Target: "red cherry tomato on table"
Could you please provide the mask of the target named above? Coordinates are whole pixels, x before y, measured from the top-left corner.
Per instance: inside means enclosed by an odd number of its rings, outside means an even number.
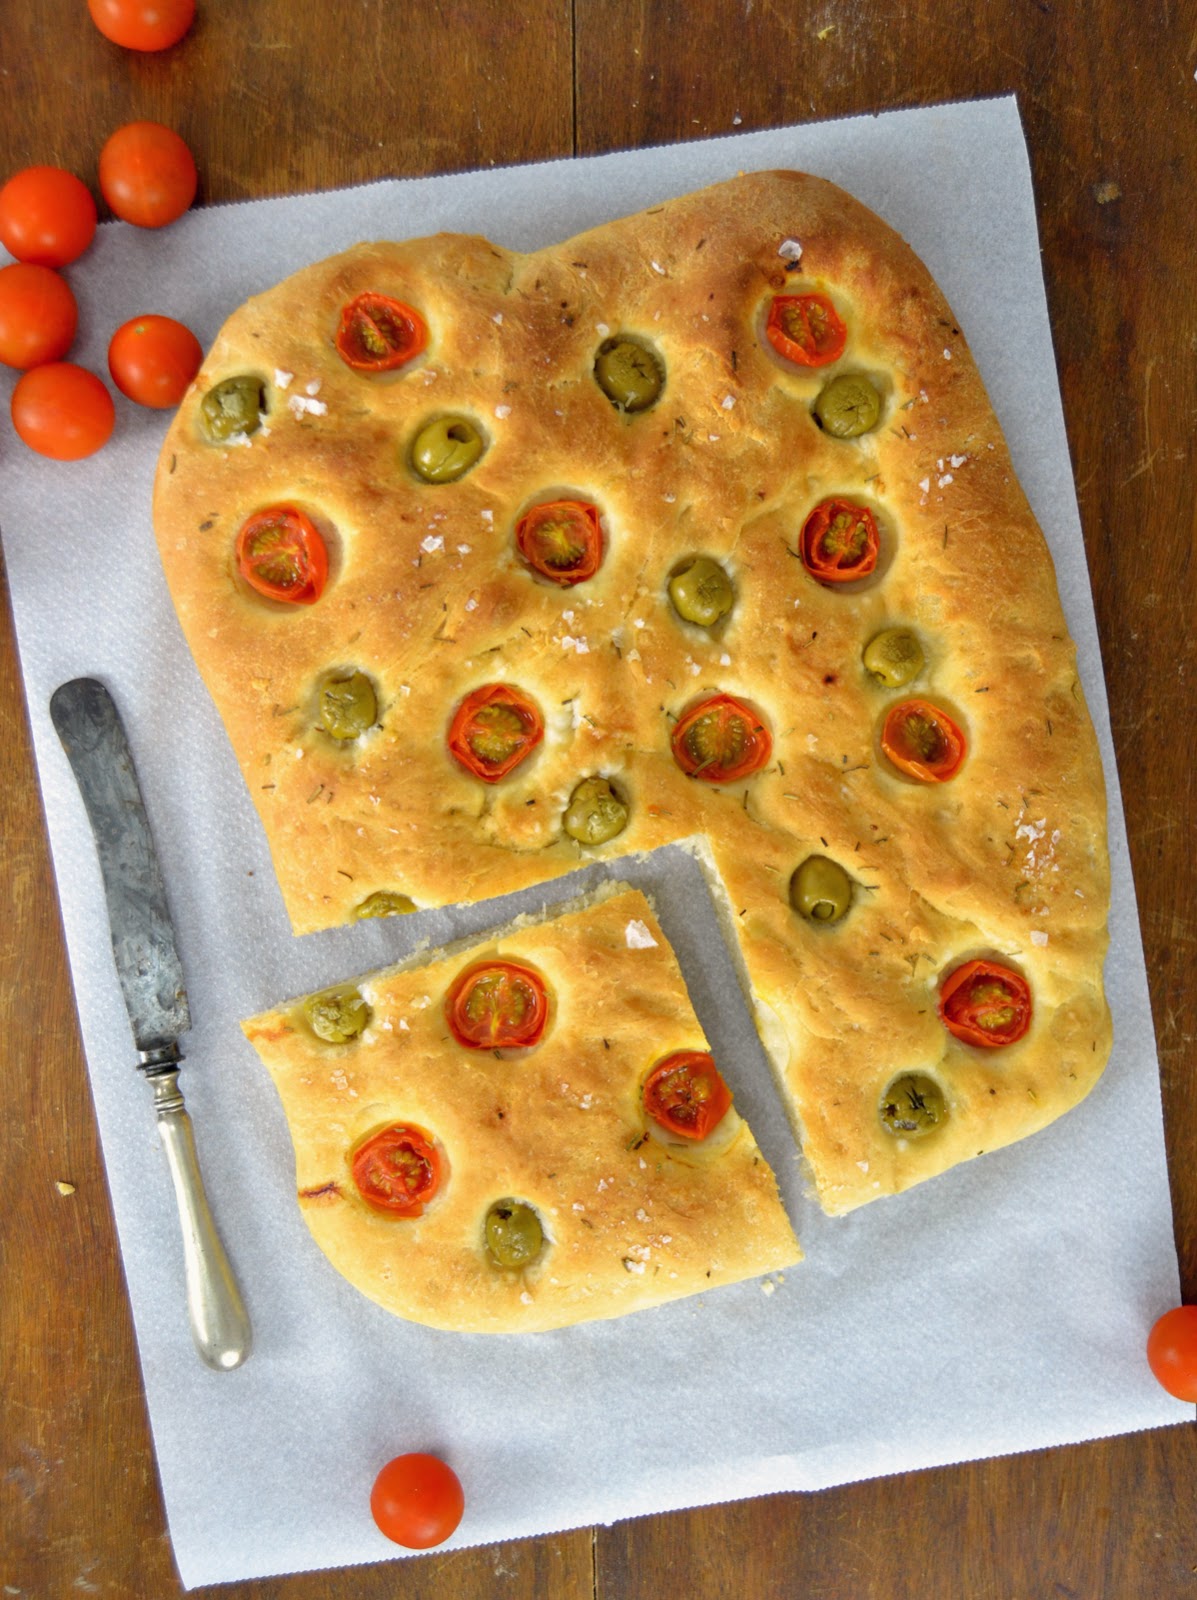
[[[411,1549],[424,1549],[443,1543],[454,1532],[461,1520],[464,1508],[464,1495],[460,1481],[450,1467],[432,1455],[412,1453],[392,1459],[378,1474],[371,1495],[371,1511],[378,1528],[392,1541]]]
[[[120,327],[109,342],[108,361],[110,373],[119,390],[130,399],[145,406],[164,409],[177,406],[199,368],[202,358],[202,349],[194,334],[183,324],[161,315],[146,315],[131,319]]]
[[[190,207],[198,185],[194,159],[184,140],[172,130],[156,122],[142,121],[128,124],[114,132],[103,147],[99,160],[99,185],[104,198],[116,216],[139,227],[156,228],[173,222]]]
[[[90,192],[76,176],[60,168],[42,165],[19,171],[0,188],[0,242],[17,260],[49,267],[60,267],[77,259],[91,244],[96,228],[96,205]]]
[[[1197,1402],[1197,1305],[1184,1305],[1168,1311],[1156,1321],[1148,1337],[1147,1358],[1153,1374],[1168,1393],[1183,1401]]]
[[[111,396],[99,378],[74,364],[59,362],[34,367],[19,380],[13,393],[11,407],[13,424],[24,443],[38,453],[59,460],[76,460],[94,454],[109,439],[114,423],[115,411]]]
[[[76,302],[70,288],[59,274],[47,267],[21,262],[0,268],[0,362],[22,370],[58,360],[67,353],[74,338],[77,324]]]
[[[187,32],[194,18],[195,0],[88,0],[88,9],[97,28],[111,41],[123,47],[145,52],[162,50],[174,44]]]

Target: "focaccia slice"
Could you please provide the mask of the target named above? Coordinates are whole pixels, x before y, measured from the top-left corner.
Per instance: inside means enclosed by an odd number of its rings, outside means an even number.
[[[801,1257],[770,1169],[734,1105],[700,1138],[709,1077],[673,1080],[674,1116],[688,1132],[671,1131],[651,1116],[653,1074],[670,1056],[708,1051],[675,958],[644,895],[622,888],[592,904],[420,962],[380,972],[251,1019],[243,1027],[278,1087],[294,1144],[298,1198],[305,1221],[332,1265],[362,1292],[401,1317],[447,1329],[495,1333],[530,1332],[623,1314],[788,1266]],[[543,1016],[526,989],[543,984]],[[735,1087],[735,1063],[723,1063],[726,1080]],[[472,985],[454,1006],[463,979]]]

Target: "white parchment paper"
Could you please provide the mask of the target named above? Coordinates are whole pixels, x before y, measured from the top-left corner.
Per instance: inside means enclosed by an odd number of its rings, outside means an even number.
[[[81,302],[80,362],[102,372],[109,333],[129,316],[155,310],[184,319],[206,345],[243,298],[355,240],[461,229],[529,249],[749,168],[799,167],[836,180],[901,230],[941,283],[970,342],[1054,557],[1110,784],[1114,900],[1108,982],[1117,1031],[1113,1061],[1091,1098],[1050,1130],[891,1201],[830,1221],[804,1195],[796,1156],[694,863],[675,850],[616,872],[650,889],[686,971],[701,1019],[776,1172],[808,1259],[794,1271],[612,1322],[517,1339],[456,1336],[401,1323],[358,1295],[325,1263],[297,1214],[289,1137],[274,1089],[239,1031],[238,1020],[283,998],[509,916],[511,902],[292,939],[257,821],[221,727],[184,646],[160,572],[150,525],[150,480],[167,419],[121,402],[114,441],[90,461],[62,466],[29,455],[6,427],[0,434],[0,522],[84,1042],[116,1214],[175,1557],[186,1586],[378,1559],[399,1553],[373,1527],[366,1502],[376,1468],[413,1448],[441,1453],[463,1478],[468,1510],[451,1547],[1090,1438],[1192,1418],[1155,1385],[1142,1354],[1148,1324],[1178,1298],[1153,1034],[1094,620],[1047,319],[1029,169],[1015,102],[1003,99],[710,140],[692,145],[198,211],[157,235],[112,223],[68,274]],[[251,1360],[231,1375],[206,1371],[190,1345],[174,1202],[112,965],[99,874],[84,812],[46,710],[54,686],[85,672],[108,682],[126,719],[168,885],[195,1018],[182,1077],[214,1211],[244,1290],[257,1338]],[[551,903],[578,891],[570,878],[520,902]],[[82,1316],[89,1264],[79,1261]]]

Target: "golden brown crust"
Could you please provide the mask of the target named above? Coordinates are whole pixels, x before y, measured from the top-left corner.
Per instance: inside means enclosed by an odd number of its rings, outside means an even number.
[[[594,859],[705,836],[765,1034],[824,1207],[842,1211],[1033,1131],[1079,1100],[1101,1073],[1111,1036],[1101,982],[1108,890],[1103,777],[1049,560],[963,336],[928,272],[894,232],[832,184],[795,173],[762,173],[689,196],[528,257],[460,236],[361,247],[298,274],[230,317],[171,430],[159,468],[155,514],[164,566],[188,639],[220,709],[264,825],[296,932],[344,921],[369,892],[392,888],[426,906],[498,895]],[[901,624],[918,631],[928,662],[913,690],[953,714],[969,740],[966,765],[952,782],[924,788],[896,774],[877,749],[878,723],[898,697],[863,671],[861,649],[880,628]],[[317,606],[270,609],[232,577],[231,542],[248,512],[278,499],[300,502],[331,535],[335,575]],[[1036,1000],[1033,1030],[1019,1045],[988,1053],[953,1042],[934,1014],[938,980],[963,954],[1000,955],[1027,975]],[[714,788],[683,776],[669,754],[670,727],[694,697],[719,690],[751,700],[772,729],[774,761],[750,780]],[[447,755],[444,735],[455,703],[472,688],[497,679],[520,685],[545,712],[545,744],[499,785],[481,785]],[[566,486],[594,499],[605,516],[609,548],[599,574],[570,590],[533,579],[512,552],[513,521],[529,499]],[[413,303],[429,322],[430,345],[407,369],[379,379],[350,372],[331,345],[339,305],[367,288]],[[873,506],[883,534],[878,576],[836,592],[808,577],[795,551],[811,507],[838,492]],[[806,373],[776,358],[759,331],[771,295],[816,290],[830,294],[850,329],[847,350],[832,368]],[[459,409],[486,431],[489,449],[459,484],[426,486],[406,466],[410,438],[427,417]],[[659,403],[637,416],[615,411],[592,378],[598,344],[619,332],[652,344],[667,374]],[[240,447],[212,447],[198,429],[199,398],[218,380],[246,370],[267,382],[267,429]],[[346,749],[313,726],[314,686],[326,670],[363,669],[379,688],[380,725]],[[939,1133],[904,1146],[881,1127],[875,1107],[892,1077],[908,1069],[935,1073],[947,1089],[950,1117]],[[679,559],[697,552],[720,560],[736,584],[734,613],[711,633],[678,621],[664,587]],[[861,439],[837,442],[813,423],[810,407],[828,375],[869,373],[886,396],[882,424]],[[787,904],[789,875],[812,851],[840,861],[857,885],[851,915],[833,928],[811,928]],[[560,816],[577,781],[596,772],[614,778],[631,804],[628,829],[598,852],[565,837]],[[802,243],[796,269],[779,252],[787,239]]]
[[[656,1062],[674,1050],[706,1048],[675,960],[643,894],[628,890],[549,921],[510,930],[446,956],[357,980],[374,1014],[364,1035],[343,1045],[325,1044],[308,1027],[299,1001],[243,1025],[277,1085],[294,1141],[299,1201],[306,1223],[333,1265],[364,1293],[398,1315],[443,1328],[473,1332],[531,1332],[630,1312],[793,1264],[801,1256],[777,1195],[776,1183],[748,1128],[733,1108],[702,1146],[658,1141],[642,1108],[641,1083]],[[552,1008],[549,1029],[535,1050],[503,1058],[458,1046],[445,1023],[444,997],[460,972],[490,958],[529,964],[548,981]],[[417,1220],[372,1211],[356,1191],[350,1171],[351,1152],[378,1129],[393,1122],[412,1123],[434,1134],[449,1169],[442,1191]],[[496,1269],[486,1254],[482,1233],[488,1207],[506,1198],[534,1207],[551,1242],[534,1264],[520,1271]],[[722,1064],[734,1088],[733,1064]]]

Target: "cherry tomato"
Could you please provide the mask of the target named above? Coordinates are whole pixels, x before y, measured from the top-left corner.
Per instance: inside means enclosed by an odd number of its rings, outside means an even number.
[[[377,372],[393,370],[410,361],[427,346],[428,328],[418,312],[404,303],[378,293],[364,293],[343,307],[336,342],[337,353],[354,371]]]
[[[939,1016],[950,1032],[962,1041],[982,1047],[995,1048],[1012,1043],[1023,1037],[1030,1027],[1032,1015],[1032,999],[1029,985],[1020,974],[1000,964],[985,960],[972,960],[955,969],[942,983],[938,1005]]]
[[[101,33],[113,42],[123,47],[145,52],[159,51],[173,45],[187,32],[194,18],[195,0],[88,0],[88,7],[93,21]]]
[[[25,373],[14,389],[11,404],[12,420],[19,436],[34,451],[57,460],[76,460],[93,454],[106,442],[112,432],[115,416],[113,401],[101,380],[90,372],[71,363],[59,362],[38,366]]]
[[[783,356],[796,364],[808,367],[821,367],[838,359],[846,346],[847,330],[830,300],[824,295],[813,293],[804,295],[775,295],[770,307],[765,331],[770,343]]]
[[[30,167],[14,175],[0,189],[0,242],[17,260],[49,267],[60,267],[77,259],[91,244],[96,228],[96,205],[90,192],[76,176],[58,167],[42,165]]]
[[[235,552],[239,572],[246,582],[260,594],[269,599],[300,604],[313,604],[323,593],[328,573],[327,548],[318,530],[303,512],[288,504],[266,507],[250,516],[239,531]]]
[[[547,1025],[549,1005],[546,985],[538,972],[521,964],[495,960],[467,970],[457,978],[446,995],[445,1010],[449,1028],[457,1042],[470,1049],[529,1048],[539,1043]]]
[[[434,1456],[417,1452],[394,1458],[378,1473],[371,1495],[371,1512],[378,1527],[392,1542],[414,1549],[425,1549],[443,1543],[459,1526],[464,1510],[464,1496],[461,1483],[451,1468]]]
[[[939,708],[923,700],[916,699],[900,703],[889,712],[883,725],[880,742],[884,753],[899,771],[920,781],[929,783],[949,781],[959,770],[966,756],[966,744],[963,733],[951,718]]]
[[[1150,1332],[1147,1343],[1147,1357],[1153,1375],[1167,1392],[1182,1401],[1197,1402],[1197,1305],[1184,1305],[1169,1310],[1156,1321]]]
[[[448,739],[450,752],[471,774],[488,783],[498,782],[524,760],[543,739],[544,722],[536,703],[518,689],[502,683],[493,683],[474,690],[461,701],[452,719]]]
[[[756,772],[769,761],[772,749],[771,735],[760,717],[748,706],[731,695],[720,694],[695,704],[679,720],[673,729],[671,744],[675,760],[687,775],[712,783],[730,782]]]
[[[77,309],[74,296],[63,278],[48,267],[20,262],[0,268],[0,362],[22,370],[58,360],[68,352],[76,331]]]
[[[198,174],[189,148],[176,132],[158,123],[141,121],[128,124],[114,132],[101,150],[99,162],[99,185],[104,198],[116,216],[140,227],[157,228],[173,222],[187,210],[195,196]]]
[[[109,342],[108,361],[110,373],[119,390],[128,398],[145,406],[163,409],[177,407],[202,362],[202,349],[196,337],[185,325],[164,316],[146,315],[131,319],[120,327]]]
[[[351,1164],[352,1178],[363,1199],[375,1210],[403,1218],[419,1217],[442,1183],[443,1162],[436,1145],[425,1131],[412,1125],[394,1124],[381,1129],[364,1142],[354,1153]]]
[[[598,509],[593,504],[575,501],[554,501],[533,506],[517,524],[516,543],[522,557],[533,571],[564,587],[584,581],[597,573],[603,557],[603,539]]]
[[[721,1121],[732,1104],[732,1095],[708,1052],[681,1051],[671,1054],[654,1067],[645,1082],[643,1092],[645,1109],[656,1122],[670,1133],[695,1141],[705,1138]]]
[[[879,552],[879,534],[876,520],[871,510],[844,499],[832,498],[818,504],[806,520],[802,531],[800,553],[804,565],[813,577],[826,584],[842,583],[866,576],[874,570]]]

